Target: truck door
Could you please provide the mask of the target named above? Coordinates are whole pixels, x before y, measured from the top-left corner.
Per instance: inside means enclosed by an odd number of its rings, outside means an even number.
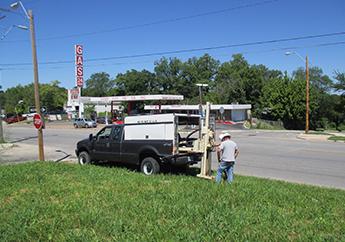
[[[117,162],[121,161],[121,148],[122,134],[123,126],[116,126],[118,125],[114,126],[110,137],[110,142],[107,156],[107,160],[112,161],[117,161]]]
[[[96,158],[97,156],[97,160],[107,160],[109,152],[110,146],[110,142],[112,130],[112,127],[105,127],[97,134],[94,142],[93,151]]]

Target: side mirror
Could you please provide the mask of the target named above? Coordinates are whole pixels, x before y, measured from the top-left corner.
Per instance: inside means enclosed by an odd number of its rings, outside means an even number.
[[[89,136],[89,140],[92,141],[93,139],[93,134],[90,134]]]

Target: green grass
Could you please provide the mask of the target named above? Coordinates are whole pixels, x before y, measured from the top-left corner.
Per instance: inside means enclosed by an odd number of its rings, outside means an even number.
[[[317,135],[330,135],[332,134],[322,131],[309,131],[308,134]]]
[[[344,141],[345,143],[345,136],[332,136],[328,138],[328,140],[335,141]]]
[[[183,175],[159,175],[151,177],[124,169],[95,166],[83,166],[65,164],[43,163],[38,162],[19,165],[0,166],[0,241],[107,241],[111,240],[122,241],[286,241],[290,240],[309,241],[345,241],[345,192],[341,190],[327,189],[249,177],[235,176],[235,182],[230,185],[217,185],[213,182]]]

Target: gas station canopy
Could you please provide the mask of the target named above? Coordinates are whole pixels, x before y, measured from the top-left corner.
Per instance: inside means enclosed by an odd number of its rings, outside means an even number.
[[[130,96],[118,96],[98,97],[80,97],[80,101],[83,103],[103,103],[120,102],[140,101],[157,100],[157,101],[162,100],[184,100],[183,95],[134,95]]]

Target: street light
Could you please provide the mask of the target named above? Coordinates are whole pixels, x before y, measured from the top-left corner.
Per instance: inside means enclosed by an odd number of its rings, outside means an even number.
[[[285,55],[293,55],[293,54],[300,58],[304,63],[305,60],[306,70],[306,118],[305,133],[308,133],[309,131],[309,65],[308,56],[305,57],[305,59],[299,54],[297,52],[293,51],[291,52],[286,52]]]
[[[30,15],[29,17],[28,13],[23,5],[21,1],[18,1],[13,3],[9,6],[13,9],[16,9],[20,6],[25,14],[25,16],[29,19],[30,19]],[[30,10],[29,11],[30,13]]]
[[[15,110],[17,118],[17,122],[19,122],[19,120],[18,107],[17,109],[18,105],[20,105],[24,103],[24,101],[23,100],[19,100],[17,104],[15,106]]]
[[[2,124],[3,116],[1,104],[1,98],[0,100],[0,143],[4,143],[3,128]],[[0,85],[0,94],[4,93],[3,92],[1,89],[2,89],[2,86]],[[1,77],[0,75],[0,79],[1,81]],[[1,68],[0,70],[1,72]]]
[[[197,83],[196,86],[200,87],[199,88],[199,104],[202,105],[202,88],[204,87],[208,87],[208,84]]]
[[[32,49],[32,53],[34,77],[34,86],[35,100],[35,104],[36,112],[42,116],[41,113],[39,94],[39,86],[38,67],[37,58],[36,43],[35,34],[34,21],[34,17],[31,9],[27,11],[26,10],[21,1],[17,1],[17,2],[11,4],[10,6],[12,9],[16,9],[20,6],[25,14],[25,17],[29,20],[30,24],[31,41]],[[38,140],[39,156],[39,160],[44,161],[44,156],[43,135],[43,131],[41,127],[39,130],[38,128]]]

